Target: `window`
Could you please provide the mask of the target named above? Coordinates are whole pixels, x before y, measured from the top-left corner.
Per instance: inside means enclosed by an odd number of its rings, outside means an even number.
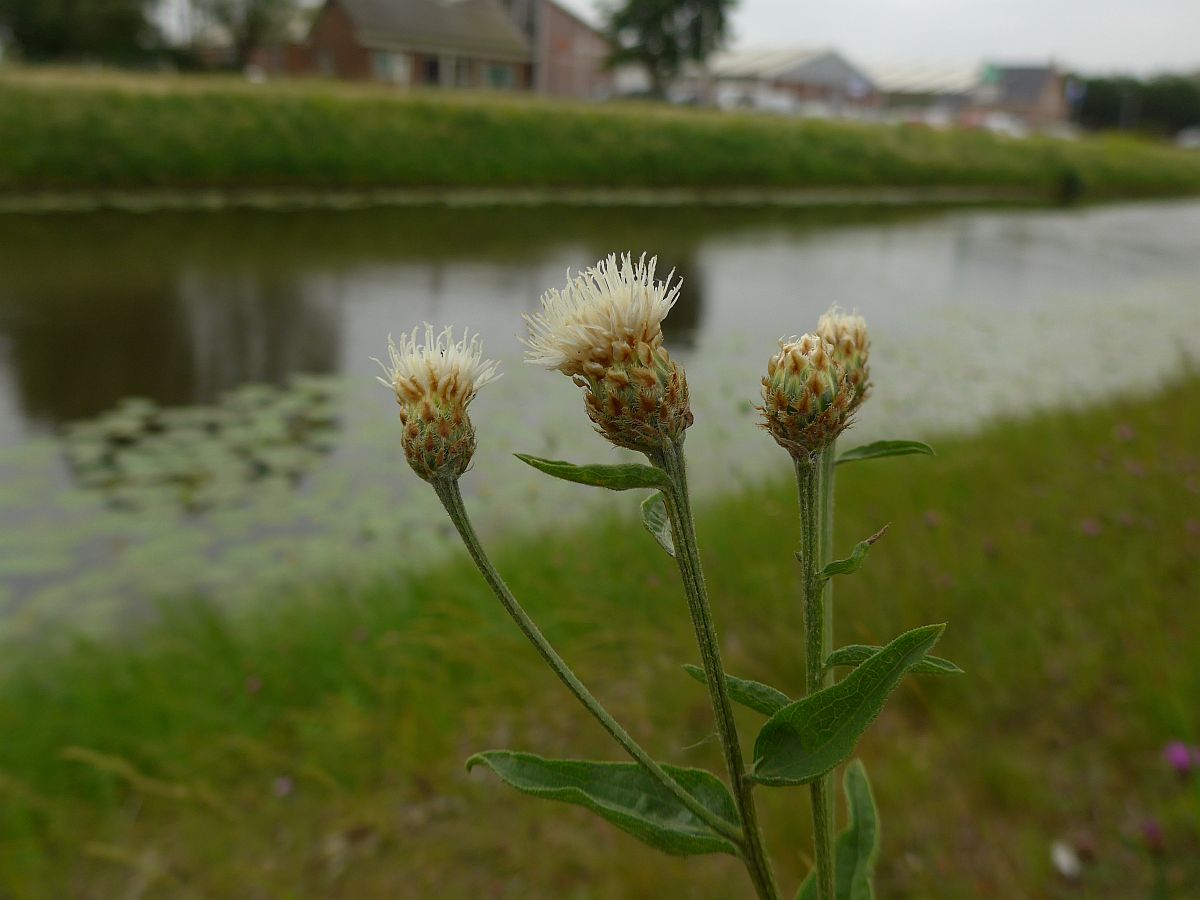
[[[332,52],[327,49],[321,49],[317,55],[317,65],[319,73],[325,76],[333,76],[335,73],[335,66]]]
[[[377,51],[372,54],[372,64],[374,76],[377,80],[395,84],[408,84],[412,65],[409,58],[406,54],[390,51]]]
[[[489,64],[486,70],[486,80],[489,87],[500,89],[512,89],[515,85],[514,69],[511,65],[495,64]]]
[[[440,81],[440,60],[436,57],[428,57],[424,59],[422,67],[422,83],[428,85],[437,85]]]
[[[471,62],[469,59],[459,58],[455,60],[455,86],[460,87],[468,87],[472,86],[471,71]]]
[[[375,78],[382,81],[391,81],[393,76],[392,71],[392,54],[385,51],[377,51],[372,54],[373,70]]]

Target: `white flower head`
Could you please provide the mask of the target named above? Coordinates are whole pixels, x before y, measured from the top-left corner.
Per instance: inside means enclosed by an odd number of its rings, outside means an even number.
[[[619,258],[613,254],[572,278],[569,272],[565,289],[550,289],[541,298],[542,312],[524,315],[529,328],[525,361],[570,375],[598,374],[622,354],[614,346],[635,348],[642,343],[656,349],[662,344],[661,324],[677,300],[681,285],[677,279],[672,286],[673,270],[664,281],[655,281],[656,256],[647,260],[644,253],[635,263],[627,252]]]
[[[388,336],[389,365],[375,358],[387,376],[376,379],[395,392],[398,401],[403,405],[417,404],[426,398],[442,406],[459,405],[466,408],[480,388],[500,378],[497,363],[483,358],[479,337],[464,331],[462,339],[455,342],[452,328],[448,326],[436,335],[432,325],[425,323],[423,341],[418,338],[420,329],[414,328],[410,334],[401,335],[398,343]]]

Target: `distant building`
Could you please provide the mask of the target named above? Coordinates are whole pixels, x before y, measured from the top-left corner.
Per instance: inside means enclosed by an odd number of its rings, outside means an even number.
[[[615,92],[613,75],[606,65],[611,47],[608,37],[574,13],[553,0],[504,0],[512,17],[529,42],[533,53],[533,89],[539,93],[553,96],[586,99],[602,99],[610,97]]]
[[[895,62],[884,64],[870,64],[864,68],[882,97],[882,108],[890,118],[936,126],[949,126],[957,122],[964,109],[971,103],[973,95],[980,83],[980,67],[976,64],[961,64]]]
[[[983,71],[981,82],[973,93],[970,114],[976,116],[1001,114],[1010,116],[1031,127],[1044,128],[1061,125],[1068,120],[1069,108],[1066,97],[1066,78],[1054,65],[1031,66],[986,65]]]
[[[713,84],[713,99],[719,106],[769,109],[784,112],[807,112],[835,115],[877,106],[880,98],[877,88],[867,74],[832,49],[747,49],[715,53],[708,67]]]
[[[527,40],[499,0],[326,0],[314,19],[307,41],[313,69],[319,74],[357,80],[374,80],[400,85],[509,89],[525,89],[531,86],[532,53]]]

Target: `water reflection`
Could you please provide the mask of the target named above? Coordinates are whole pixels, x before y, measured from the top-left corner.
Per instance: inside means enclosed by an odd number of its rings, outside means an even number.
[[[165,405],[211,402],[228,389],[250,381],[282,385],[293,372],[340,372],[350,350],[355,364],[380,335],[351,335],[360,316],[373,320],[375,333],[424,318],[495,328],[512,347],[519,314],[533,307],[543,289],[564,279],[567,267],[578,268],[615,249],[655,247],[663,272],[674,268],[687,286],[667,325],[669,343],[685,350],[695,346],[708,302],[707,272],[699,252],[713,236],[766,228],[789,235],[864,220],[862,211],[535,208],[493,209],[391,208],[344,213],[321,211],[0,216],[0,345],[6,348],[0,382],[13,397],[0,407],[0,432],[10,439],[103,412],[128,396],[143,396]],[[887,221],[910,219],[922,211],[871,213]]]

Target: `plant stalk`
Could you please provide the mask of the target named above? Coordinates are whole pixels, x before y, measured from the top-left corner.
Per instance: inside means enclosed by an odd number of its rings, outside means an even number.
[[[819,561],[822,569],[834,560],[833,544],[836,452],[836,439],[833,440],[820,455],[818,493],[820,505],[820,519],[819,540],[820,544]],[[822,639],[821,654],[822,666],[833,650],[833,579],[825,579],[822,594]],[[832,669],[825,671],[822,686],[832,685],[834,673]]]
[[[559,678],[616,742],[654,778],[671,792],[685,807],[719,834],[732,842],[745,854],[746,841],[744,831],[710,810],[674,780],[625,730],[589,691],[555,650],[513,595],[486,554],[471,524],[456,480],[433,481],[433,486],[475,564],[499,601],[521,631]]]
[[[700,559],[687,481],[686,467],[681,442],[671,444],[649,458],[667,474],[670,486],[664,490],[672,527],[676,558],[683,583],[709,690],[719,736],[745,838],[743,858],[760,900],[776,900],[778,892],[757,819],[751,784],[747,777],[715,628]]]
[[[800,554],[803,573],[806,650],[806,687],[809,694],[821,690],[825,683],[824,664],[830,649],[827,645],[830,630],[827,625],[825,589],[827,582],[822,576],[824,500],[821,489],[823,460],[819,454],[809,458],[797,457],[795,463],[799,497],[802,541]],[[834,813],[829,776],[825,776],[810,784],[817,888],[819,900],[834,900],[835,892],[833,849],[833,823]]]
[[[821,453],[820,476],[818,491],[821,506],[819,539],[820,543],[820,564],[822,569],[834,560],[835,475],[837,452],[837,441],[835,437]],[[825,662],[833,652],[834,629],[833,578],[827,578],[823,582],[822,605],[823,622],[821,656],[823,670],[822,687],[828,687],[834,683],[835,674],[832,668],[824,668]],[[822,801],[828,814],[830,843],[836,830],[836,794],[833,773],[828,773],[819,780],[822,790]]]

